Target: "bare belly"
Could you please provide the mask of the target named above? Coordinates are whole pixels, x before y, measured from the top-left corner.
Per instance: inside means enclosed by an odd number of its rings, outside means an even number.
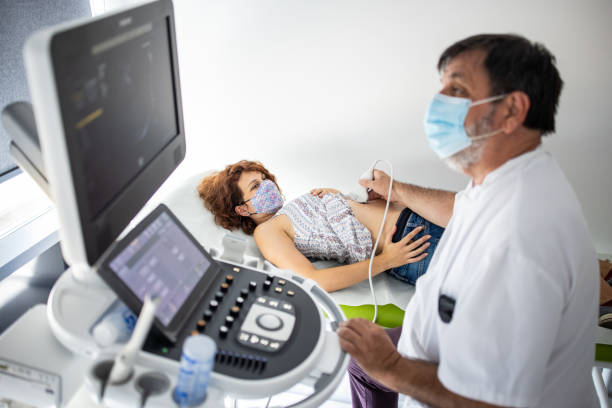
[[[385,209],[386,201],[382,200],[377,200],[369,202],[365,204],[359,203],[351,200],[347,200],[357,220],[365,226],[369,231],[372,237],[372,245],[374,245],[379,232]],[[382,234],[377,249],[377,254],[381,252],[384,247],[385,239],[394,227],[398,219],[401,212],[404,208],[400,205],[395,203],[390,203],[388,212]]]

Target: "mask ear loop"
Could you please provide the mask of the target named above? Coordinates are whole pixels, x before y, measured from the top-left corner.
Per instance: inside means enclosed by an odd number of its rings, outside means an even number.
[[[480,135],[472,137],[469,137],[471,141],[477,141],[488,138],[489,137],[497,134],[503,131],[503,129],[499,129],[497,130]]]
[[[509,94],[506,93],[487,98],[471,103],[470,108],[479,105],[487,103],[504,98]],[[503,129],[500,129],[472,137],[468,135],[471,141],[476,141],[484,139],[497,134],[503,131]]]
[[[248,207],[245,208],[247,208],[247,212],[246,214],[242,214],[238,213],[241,217],[248,217],[252,215],[253,214],[255,214],[248,211]],[[246,204],[241,204],[235,207],[240,207]]]
[[[234,207],[235,209],[242,206],[246,206],[247,213],[246,215],[238,214],[242,217],[247,217],[251,215],[255,214],[257,213],[251,213],[248,209],[247,202],[251,200],[250,198],[249,200],[247,200],[243,201]]]
[[[497,100],[505,97],[509,94],[505,93],[503,94],[502,94],[490,97],[480,100],[476,101],[471,103],[470,106],[471,107],[483,104]]]
[[[242,202],[237,205],[237,207],[239,207],[247,204],[253,197],[250,198],[250,199],[242,201]],[[247,212],[249,214],[243,216],[245,216],[246,217],[250,216],[254,214],[257,214],[257,212],[252,213],[249,211],[248,210],[248,206],[246,206]],[[265,174],[262,174],[262,177],[261,182],[267,180]],[[242,216],[244,215],[240,215]]]

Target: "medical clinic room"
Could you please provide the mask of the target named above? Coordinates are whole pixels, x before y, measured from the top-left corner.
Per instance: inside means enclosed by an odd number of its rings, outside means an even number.
[[[372,0],[0,0],[0,408],[273,408],[520,407],[611,408],[612,402],[612,2],[608,0],[428,1]]]

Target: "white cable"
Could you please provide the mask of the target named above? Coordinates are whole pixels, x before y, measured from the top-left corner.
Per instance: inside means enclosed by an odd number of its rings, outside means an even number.
[[[385,160],[379,160],[381,159],[375,161],[372,167],[372,174],[378,162],[384,162],[389,166],[390,172],[390,179],[387,199],[384,213],[379,232],[374,246],[371,253],[368,272],[368,276],[370,289],[372,295],[374,306],[374,315],[372,321],[374,323],[376,323],[377,317],[378,307],[372,281],[372,269],[373,261],[380,238],[382,234],[386,219],[388,211],[392,189],[393,179],[393,167],[391,163]]]

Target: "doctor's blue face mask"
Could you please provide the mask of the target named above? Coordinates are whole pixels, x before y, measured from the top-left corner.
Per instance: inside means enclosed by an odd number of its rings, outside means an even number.
[[[476,135],[470,138],[467,134],[465,128],[465,119],[470,107],[486,103],[500,99],[506,96],[506,94],[499,95],[473,102],[470,99],[464,98],[453,97],[438,93],[432,99],[429,104],[424,121],[425,130],[429,144],[433,151],[441,158],[447,158],[471,145],[472,141],[479,140],[491,136],[500,132],[500,129],[480,135]]]
[[[273,181],[264,179],[260,184],[254,196],[250,199],[243,202],[242,204],[250,201],[256,213],[263,213],[270,214],[274,213],[282,207],[283,203],[283,198],[277,186]]]

